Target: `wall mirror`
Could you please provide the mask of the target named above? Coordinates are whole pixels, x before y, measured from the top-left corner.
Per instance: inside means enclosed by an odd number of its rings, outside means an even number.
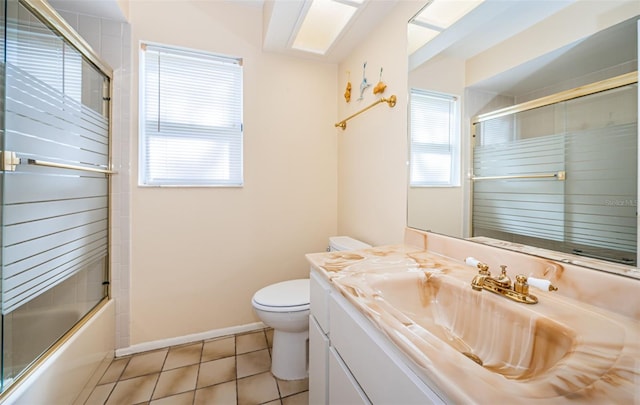
[[[638,87],[637,83],[638,15],[569,45],[470,86],[464,84],[464,60],[494,45],[499,37],[509,37],[509,23],[482,25],[483,13],[503,16],[521,14],[514,10],[481,10],[482,4],[467,15],[464,33],[445,31],[425,46],[411,45],[413,22],[409,21],[409,93],[426,90],[447,93],[459,98],[461,140],[458,153],[461,157],[459,186],[415,186],[410,178],[416,164],[411,137],[414,114],[411,101],[409,107],[410,183],[408,187],[408,226],[489,244],[637,278],[638,224],[637,210],[638,190]],[[558,10],[528,9],[529,20],[511,23],[532,25]],[[502,26],[502,32],[491,33],[476,31],[475,27]],[[444,77],[437,82],[432,78],[439,74]],[[461,77],[458,81],[450,79],[448,75]],[[529,8],[535,2],[526,2]]]

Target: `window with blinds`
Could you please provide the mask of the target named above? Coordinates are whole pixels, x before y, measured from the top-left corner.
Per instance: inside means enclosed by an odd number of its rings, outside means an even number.
[[[140,54],[140,133],[139,184],[146,186],[239,186],[243,185],[242,122],[242,59],[225,57],[203,52],[142,43]]]
[[[441,186],[448,187],[460,185],[460,155],[459,150],[460,140],[458,100],[455,96],[417,89],[411,89],[410,94],[410,186],[415,187]]]

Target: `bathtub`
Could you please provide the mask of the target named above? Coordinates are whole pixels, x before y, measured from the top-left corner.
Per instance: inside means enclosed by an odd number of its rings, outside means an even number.
[[[105,300],[92,310],[90,316],[78,323],[72,329],[69,335],[54,345],[52,349],[0,396],[0,404],[47,403],[65,404],[82,403],[89,393],[85,388],[94,385],[113,357],[115,349],[115,305],[113,300]],[[78,313],[82,312],[72,308],[63,308],[55,311],[51,310],[36,311],[29,315],[23,313],[19,318],[16,313],[12,322],[20,322],[23,333],[11,336],[14,351],[12,369],[20,369],[34,361],[17,353],[17,347],[26,352],[38,350],[44,345],[43,340],[33,334],[45,327],[51,327],[52,331],[65,333],[68,328],[64,323],[76,324]],[[28,337],[22,335],[27,331],[32,335]],[[44,321],[43,314],[48,315]]]
[[[72,306],[53,308],[53,309],[40,308],[32,309],[19,309],[4,316],[4,368],[5,384],[9,383],[33,362],[79,321],[83,315],[82,311]]]

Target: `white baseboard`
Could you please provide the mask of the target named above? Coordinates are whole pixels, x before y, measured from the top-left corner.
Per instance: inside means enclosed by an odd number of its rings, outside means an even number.
[[[226,336],[241,333],[267,328],[262,322],[256,322],[254,323],[235,326],[182,336],[171,338],[136,344],[125,348],[116,349],[115,356],[120,357],[148,351],[179,345]]]

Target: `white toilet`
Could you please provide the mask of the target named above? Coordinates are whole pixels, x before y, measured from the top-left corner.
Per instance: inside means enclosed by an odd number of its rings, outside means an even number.
[[[252,304],[257,315],[264,324],[274,329],[271,373],[276,377],[283,380],[294,380],[308,378],[308,347],[310,302],[309,279],[297,279],[277,283],[264,287],[255,293],[252,300]],[[371,246],[346,236],[330,237],[330,250],[355,250],[369,247]]]

